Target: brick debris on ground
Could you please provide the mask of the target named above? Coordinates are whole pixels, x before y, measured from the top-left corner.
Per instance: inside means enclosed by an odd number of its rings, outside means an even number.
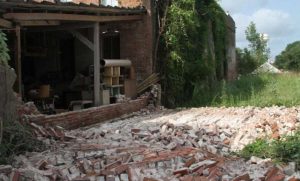
[[[48,145],[50,149],[40,153],[27,153],[16,157],[13,165],[0,166],[0,180],[25,180],[48,181],[62,180],[85,181],[158,181],[164,180],[185,181],[227,180],[242,181],[254,180],[277,181],[286,180],[290,181],[299,180],[300,173],[295,171],[295,166],[292,162],[287,166],[273,164],[270,159],[252,158],[248,161],[229,155],[231,151],[239,150],[257,138],[267,136],[277,139],[284,134],[289,134],[299,126],[299,108],[285,108],[281,107],[263,108],[245,107],[247,108],[202,108],[183,110],[167,110],[152,112],[145,110],[135,113],[133,117],[121,120],[116,120],[75,130],[67,131],[59,127],[43,127],[35,124],[31,124],[36,135]]]

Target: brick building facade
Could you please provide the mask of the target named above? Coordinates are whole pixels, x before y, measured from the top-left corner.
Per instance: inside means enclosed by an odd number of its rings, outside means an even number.
[[[153,73],[153,58],[154,34],[154,30],[153,10],[153,1],[149,0],[120,0],[120,5],[124,7],[129,7],[144,6],[147,10],[147,15],[143,17],[143,20],[132,24],[120,24],[120,42],[121,58],[127,58],[133,61],[133,64],[137,73],[137,79],[141,80]]]

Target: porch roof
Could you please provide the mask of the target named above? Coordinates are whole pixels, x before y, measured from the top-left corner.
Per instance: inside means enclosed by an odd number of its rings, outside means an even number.
[[[5,1],[0,1],[0,27],[11,28],[16,24],[20,24],[22,26],[40,26],[47,25],[51,26],[60,24],[60,22],[70,22],[74,21],[89,22],[103,22],[126,21],[141,20],[146,13],[146,9],[143,6],[132,8],[115,7],[99,5],[91,3],[86,3],[85,4],[86,0],[80,0],[70,2],[65,2],[50,0],[43,0],[41,1],[35,0],[24,2],[25,1],[7,0]]]

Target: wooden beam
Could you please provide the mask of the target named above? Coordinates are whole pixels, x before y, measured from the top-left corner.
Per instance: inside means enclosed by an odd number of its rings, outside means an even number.
[[[19,21],[17,22],[21,25],[19,26],[56,26],[60,25],[60,21],[56,21],[52,20],[48,21],[42,20],[39,20],[35,21]]]
[[[74,36],[80,41],[84,44],[90,49],[93,51],[94,51],[94,44],[89,40],[85,37],[79,32],[75,30],[69,30],[70,33]]]
[[[80,22],[82,23],[77,23],[63,24],[58,26],[54,26],[44,27],[46,26],[38,27],[32,27],[26,31],[36,32],[45,31],[64,31],[77,29],[81,29],[92,28],[94,27],[94,23],[90,22]]]
[[[12,28],[13,27],[12,22],[6,20],[2,18],[0,18],[0,27],[7,28]]]
[[[99,22],[106,22],[121,21],[125,21],[142,20],[143,16],[141,15],[132,15],[112,16],[107,16],[87,15],[69,14],[49,13],[7,13],[2,16],[6,19],[10,19],[18,21],[21,20],[25,21],[40,20],[52,20],[73,21],[78,21]]]
[[[96,106],[100,106],[100,32],[99,23],[95,23],[94,26],[94,105]]]
[[[21,29],[19,25],[17,25],[15,29],[16,34],[15,43],[15,66],[17,77],[17,79],[15,83],[16,91],[20,94],[18,95],[22,96],[22,79],[21,62]]]

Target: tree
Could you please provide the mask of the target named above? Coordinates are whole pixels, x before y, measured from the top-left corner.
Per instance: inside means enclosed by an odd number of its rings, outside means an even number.
[[[300,41],[297,41],[293,43],[288,45],[284,51],[282,51],[280,55],[276,56],[275,63],[276,66],[281,69],[284,69],[296,71],[300,71]]]
[[[246,38],[249,42],[249,49],[251,54],[257,63],[258,66],[266,62],[269,58],[270,50],[267,45],[268,41],[268,38],[263,34],[257,32],[256,26],[254,22],[251,22],[249,26],[247,28],[245,32],[246,36]]]
[[[8,52],[9,51],[6,43],[7,39],[5,34],[1,31],[0,32],[0,66],[1,64],[7,66],[8,64],[8,62],[10,59]]]
[[[236,53],[238,64],[238,73],[241,74],[247,74],[253,72],[257,67],[257,63],[254,59],[249,50],[246,48],[242,49],[238,48],[236,49]]]

